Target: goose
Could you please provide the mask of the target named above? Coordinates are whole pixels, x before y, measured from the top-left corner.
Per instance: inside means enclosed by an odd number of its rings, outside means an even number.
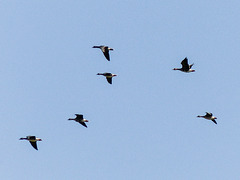
[[[193,64],[189,65],[188,63],[188,59],[186,56],[184,60],[182,60],[181,65],[182,63],[182,68],[175,68],[172,70],[179,70],[183,72],[194,72],[196,71],[190,68],[195,64]]]
[[[75,114],[76,116],[76,118],[72,119],[74,118],[70,118],[67,120],[73,120],[80,123],[82,125],[87,128],[87,125],[84,123],[89,121],[88,120],[83,118],[83,115],[81,114]]]
[[[100,45],[102,46],[94,46],[91,48],[100,48],[107,60],[110,61],[109,51],[111,51],[109,50],[113,51],[113,49],[108,47],[109,46]]]
[[[218,118],[214,117],[212,113],[206,112],[206,115],[202,116],[198,115],[197,117],[202,118],[204,118],[208,120],[212,120],[215,124],[217,124],[216,120],[214,120]]]
[[[37,136],[26,136],[26,138],[21,138],[18,140],[28,140],[33,147],[37,150],[38,150],[37,145],[37,141],[42,141],[42,139],[38,138],[35,137]]]
[[[113,77],[118,75],[110,73],[104,72],[106,73],[99,73],[96,75],[101,75],[105,76],[109,84],[112,84],[112,77]]]

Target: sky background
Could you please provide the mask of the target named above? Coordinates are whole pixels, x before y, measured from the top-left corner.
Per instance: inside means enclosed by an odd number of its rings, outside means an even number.
[[[203,1],[189,0],[158,0],[154,1],[120,0],[83,1],[71,0],[0,0],[0,7],[0,112],[1,118],[0,135],[1,149],[0,178],[6,180],[67,180],[134,180],[185,179],[204,180],[220,179],[219,180],[239,179],[240,145],[240,110],[240,81],[239,77],[240,37],[239,11],[240,2],[236,0]],[[187,56],[190,63],[194,63],[195,73],[183,73],[172,69],[181,66],[181,62]],[[33,149],[29,143],[17,140],[28,135],[35,135],[44,141],[38,143],[39,152]],[[110,53],[111,61],[107,61],[99,49],[92,49],[93,45],[107,45],[115,50]],[[75,118],[74,113],[82,113],[89,121],[86,128],[68,118]],[[117,74],[111,86],[104,77],[95,75],[100,72],[111,72]],[[210,121],[195,116],[204,115],[206,111],[212,112],[217,118],[217,125]]]

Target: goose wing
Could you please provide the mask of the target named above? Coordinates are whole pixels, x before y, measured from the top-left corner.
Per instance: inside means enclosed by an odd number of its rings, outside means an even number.
[[[190,70],[194,64],[194,63],[190,65],[189,66]]]
[[[213,114],[208,112],[207,111],[205,117],[212,117]]]
[[[85,122],[79,122],[80,124],[87,128],[87,124],[86,126]]]
[[[183,71],[187,71],[191,68],[189,66],[187,56],[183,61],[182,59],[182,63],[181,61]]]
[[[107,60],[110,61],[109,51],[107,46],[105,46],[102,50],[103,53]]]
[[[35,141],[29,141],[32,146],[37,150],[38,150],[37,146],[37,142]]]
[[[112,77],[106,77],[107,80],[109,84],[112,84]]]
[[[83,115],[81,114],[75,114],[77,119],[83,119]]]
[[[216,124],[218,123],[214,120],[216,119],[211,120]]]

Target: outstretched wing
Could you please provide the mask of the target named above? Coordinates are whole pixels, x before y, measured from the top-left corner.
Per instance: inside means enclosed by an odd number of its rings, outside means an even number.
[[[87,128],[87,124],[86,126],[85,122],[79,122],[80,124]]]
[[[183,61],[182,59],[182,63],[181,61],[183,71],[187,71],[186,72],[191,68],[189,66],[187,56]]]
[[[106,77],[107,80],[109,84],[112,84],[112,77]]]
[[[110,61],[109,51],[107,50],[106,49],[103,53],[107,60]]]
[[[190,65],[189,66],[190,70],[194,64],[194,63]]]
[[[212,117],[212,113],[206,112],[206,113],[205,117]]]
[[[38,150],[37,146],[37,142],[35,141],[29,141],[33,147],[37,150]]]
[[[216,119],[211,120],[216,124],[218,123],[214,120]]]
[[[83,115],[81,114],[75,114],[77,119],[83,119]]]

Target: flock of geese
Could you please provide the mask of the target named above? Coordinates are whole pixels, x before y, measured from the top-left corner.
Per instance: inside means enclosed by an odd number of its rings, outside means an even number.
[[[193,69],[191,69],[194,64],[188,64],[188,58],[186,57],[181,63],[182,67],[180,68],[175,68],[172,70],[178,70],[187,73],[191,72],[195,72],[195,70]],[[21,138],[18,140],[25,140],[29,141],[32,146],[37,150],[38,150],[37,145],[37,141],[42,141],[42,139],[35,136],[26,136],[26,138]],[[113,49],[108,47],[109,46],[100,45],[102,46],[94,46],[91,48],[100,48],[103,53],[105,57],[109,62],[110,60],[110,58],[109,51],[113,51]],[[77,116],[74,118],[70,118],[67,120],[73,120],[79,123],[83,126],[87,128],[86,122],[88,122],[88,120],[83,118],[83,115],[81,114],[74,114]],[[213,121],[216,125],[217,124],[216,119],[217,119],[212,113],[208,112],[205,112],[207,113],[203,116],[199,115],[196,117],[201,118],[202,118]],[[112,84],[112,78],[118,75],[107,72],[104,72],[106,73],[99,73],[96,75],[101,75],[106,77],[108,83],[111,84]]]

